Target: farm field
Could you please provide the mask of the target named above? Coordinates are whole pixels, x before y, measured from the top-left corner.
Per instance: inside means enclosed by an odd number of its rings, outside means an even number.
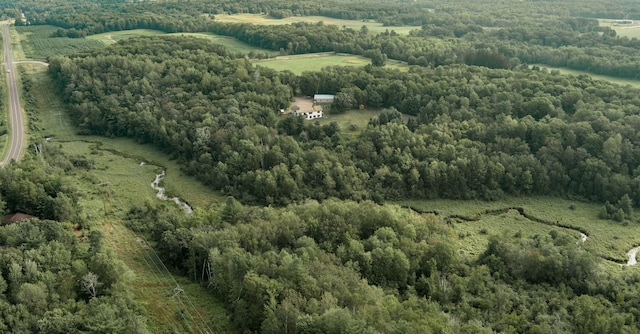
[[[370,21],[347,20],[318,16],[295,16],[282,19],[276,19],[263,14],[235,14],[231,15],[221,14],[215,16],[215,20],[220,22],[243,23],[248,23],[262,25],[281,25],[299,22],[316,23],[321,21],[325,24],[330,24],[353,29],[359,31],[365,25],[371,33],[379,33],[392,30],[401,35],[406,35],[412,30],[421,28],[418,26],[385,26],[381,23]]]
[[[117,257],[125,262],[136,278],[130,281],[134,286],[135,296],[147,310],[149,330],[154,333],[177,332],[199,332],[198,329],[209,328],[216,333],[229,333],[230,328],[223,305],[211,297],[201,286],[182,277],[169,274],[155,258],[153,254],[140,238],[124,226],[122,219],[132,205],[143,205],[149,201],[159,201],[150,185],[156,174],[165,169],[168,175],[162,185],[166,187],[169,194],[182,198],[195,208],[216,205],[220,199],[219,195],[206,188],[194,179],[181,173],[176,163],[168,159],[166,155],[150,146],[138,144],[131,140],[76,135],[60,100],[53,89],[52,81],[46,74],[43,66],[22,63],[23,75],[29,75],[33,82],[33,90],[38,111],[40,131],[31,134],[31,140],[40,140],[45,137],[51,138],[47,145],[59,145],[66,154],[86,156],[94,162],[94,168],[69,176],[70,180],[84,195],[79,201],[87,220],[95,228],[102,230],[109,244]],[[173,297],[176,280],[193,306],[181,307]],[[108,192],[97,185],[108,181]],[[199,316],[209,320],[202,321]],[[165,202],[170,208],[172,203]],[[181,209],[174,207],[177,213]],[[105,207],[108,213],[105,218]]]
[[[44,25],[42,26],[19,26],[15,28],[19,35],[19,38],[25,57],[29,58],[44,59],[51,56],[69,54],[84,50],[104,46],[98,41],[80,38],[68,38],[58,37],[54,38],[50,36],[59,28],[52,26]],[[25,58],[16,55],[17,59]]]
[[[589,75],[594,79],[598,80],[609,81],[609,82],[621,85],[630,85],[636,88],[640,88],[640,80],[628,79],[610,76],[595,74],[590,72],[584,71],[575,70],[561,67],[554,67],[543,64],[531,64],[544,68],[548,69],[549,71],[554,70],[558,70],[562,74],[567,74],[577,76],[583,74]]]
[[[136,29],[132,30],[118,31],[104,33],[88,36],[87,39],[98,41],[106,45],[110,45],[122,40],[134,37],[143,36],[159,36],[163,35],[172,36],[189,36],[207,39],[214,43],[224,45],[230,52],[237,53],[247,54],[253,51],[253,52],[266,53],[274,56],[278,54],[278,52],[259,48],[251,46],[236,39],[231,37],[223,36],[210,33],[174,33],[168,34],[161,31],[148,29]]]
[[[459,237],[461,251],[473,259],[486,249],[489,236],[506,234],[510,236],[520,233],[523,237],[538,234],[547,234],[554,230],[560,233],[568,234],[578,242],[580,238],[580,230],[585,231],[588,236],[588,240],[581,245],[584,249],[597,255],[601,255],[621,261],[626,261],[626,254],[631,248],[640,245],[640,224],[636,221],[619,223],[611,220],[604,220],[597,218],[602,205],[551,197],[525,197],[521,198],[512,197],[493,202],[475,201],[439,200],[425,201],[409,201],[401,203],[426,211],[436,210],[441,218],[453,215],[459,215],[475,219],[474,221],[466,221],[459,219],[451,219],[451,225]],[[522,207],[527,214],[539,219],[565,226],[569,226],[575,229],[547,225],[533,221],[522,216],[515,210],[494,214],[483,214],[487,210],[505,209],[511,207]],[[603,263],[615,264],[608,260]]]
[[[332,66],[351,66],[362,67],[371,63],[370,58],[356,55],[339,55],[332,53],[317,53],[313,54],[305,54],[299,55],[281,56],[271,59],[255,60],[253,64],[266,67],[279,71],[288,70],[298,75],[306,71],[320,71],[323,67]],[[387,62],[386,68],[394,68],[406,71],[410,66],[397,62]]]
[[[599,25],[603,27],[609,27],[615,30],[617,36],[623,37],[634,38],[640,38],[640,22],[636,21],[632,24],[614,26],[614,20],[608,19],[599,19]]]

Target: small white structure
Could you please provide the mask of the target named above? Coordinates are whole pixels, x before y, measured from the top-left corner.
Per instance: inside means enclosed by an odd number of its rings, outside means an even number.
[[[321,109],[320,111],[316,111],[299,113],[299,115],[305,117],[306,120],[311,120],[321,118],[323,117],[323,112]]]
[[[309,120],[317,119],[322,117],[324,115],[322,112],[322,107],[320,106],[312,106],[311,109],[304,109],[306,110],[299,109],[295,110],[291,109],[291,115],[296,116],[304,117],[304,119]]]
[[[334,99],[334,95],[324,94],[315,94],[314,96],[314,100],[313,102],[317,104],[329,104],[333,103]]]
[[[632,24],[635,22],[632,20],[626,19],[623,19],[619,20],[614,20],[614,24],[612,25],[616,26],[622,24]]]

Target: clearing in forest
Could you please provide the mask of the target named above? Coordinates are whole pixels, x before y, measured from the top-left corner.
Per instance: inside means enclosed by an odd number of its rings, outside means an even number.
[[[636,80],[632,79],[616,77],[604,75],[596,74],[590,72],[577,70],[561,67],[555,67],[543,64],[534,64],[531,66],[538,66],[541,68],[545,68],[550,71],[557,70],[561,74],[572,75],[577,76],[585,74],[591,76],[593,79],[607,81],[616,84],[623,85],[630,85],[635,88],[640,88],[640,80]]]
[[[224,36],[211,33],[199,32],[201,33],[172,33],[168,34],[158,30],[144,29],[135,29],[133,30],[115,31],[88,36],[87,39],[99,41],[106,45],[110,45],[122,40],[135,37],[144,36],[188,36],[207,39],[213,43],[220,44],[227,48],[230,52],[235,53],[247,54],[251,52],[257,53],[268,54],[271,56],[276,56],[278,52],[255,47],[240,41],[232,37]]]
[[[346,20],[320,16],[293,16],[282,19],[278,19],[262,14],[235,14],[229,15],[223,14],[215,15],[215,20],[220,22],[243,23],[248,23],[260,25],[280,25],[289,24],[297,22],[315,23],[322,22],[325,24],[329,24],[352,29],[359,31],[365,25],[371,33],[379,33],[387,31],[394,31],[401,35],[407,35],[412,30],[422,28],[419,26],[385,26],[381,23],[372,21]]]
[[[334,66],[346,66],[363,67],[371,63],[371,59],[366,57],[348,54],[324,53],[314,53],[308,54],[281,56],[269,59],[255,60],[253,64],[266,67],[279,71],[288,70],[299,75],[306,71],[321,71],[323,67]],[[398,69],[402,71],[408,70],[409,66],[400,62],[388,61],[385,67]]]

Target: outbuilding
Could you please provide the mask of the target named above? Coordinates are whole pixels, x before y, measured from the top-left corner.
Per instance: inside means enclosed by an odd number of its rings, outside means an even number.
[[[329,104],[333,103],[334,99],[334,95],[324,94],[315,94],[314,97],[314,103],[317,104]]]

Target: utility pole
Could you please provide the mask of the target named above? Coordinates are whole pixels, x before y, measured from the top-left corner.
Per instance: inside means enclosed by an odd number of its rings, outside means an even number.
[[[110,186],[109,188],[110,182],[103,182],[97,185],[100,186],[100,187],[103,203],[105,218],[107,215],[106,201],[105,194],[105,189],[106,187],[106,192],[110,206],[110,211],[108,212],[112,213],[113,211],[112,198],[111,199]]]

